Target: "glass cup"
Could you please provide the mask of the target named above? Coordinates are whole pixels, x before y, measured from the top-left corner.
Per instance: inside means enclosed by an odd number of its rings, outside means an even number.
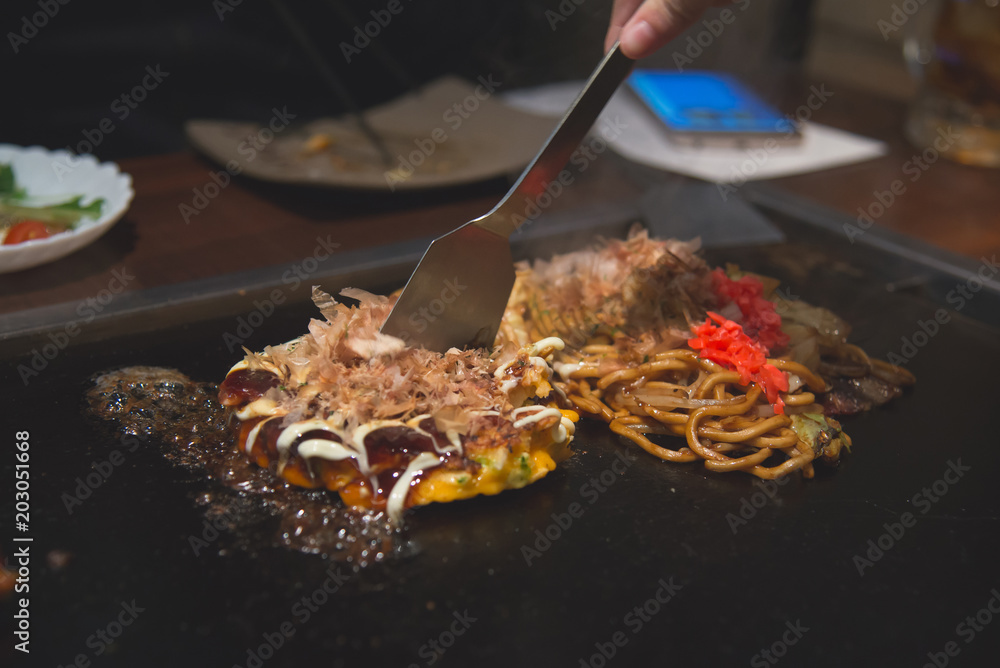
[[[994,167],[1000,167],[1000,0],[931,0],[912,17],[904,50],[912,70],[921,81],[920,91],[910,107],[906,124],[907,137],[917,146],[923,148],[933,147],[946,157],[965,164]]]

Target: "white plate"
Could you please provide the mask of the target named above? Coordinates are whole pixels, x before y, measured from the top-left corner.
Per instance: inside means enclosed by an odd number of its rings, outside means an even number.
[[[555,125],[554,119],[512,109],[493,95],[495,81],[481,77],[476,83],[445,75],[416,91],[364,112],[367,122],[382,138],[393,159],[389,169],[350,117],[317,119],[301,127],[289,127],[283,111],[276,109],[270,123],[263,125],[231,121],[191,120],[184,125],[189,140],[200,150],[228,170],[266,181],[340,188],[395,191],[447,187],[520,172],[537,153]],[[326,134],[333,141],[329,148],[314,153],[305,149],[309,138],[318,134]]]
[[[0,144],[0,163],[12,165],[17,184],[33,197],[66,196],[83,196],[85,205],[98,198],[105,200],[100,219],[84,219],[72,230],[41,239],[0,247],[0,273],[8,273],[33,267],[62,258],[95,241],[116,223],[128,209],[134,194],[130,175],[121,173],[116,163],[100,163],[91,155],[76,156],[64,150],[51,151],[37,146],[24,148],[8,144]]]

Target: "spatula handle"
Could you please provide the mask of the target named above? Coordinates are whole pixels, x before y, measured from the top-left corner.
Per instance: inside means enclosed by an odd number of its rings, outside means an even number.
[[[579,95],[562,118],[544,145],[507,194],[494,209],[473,224],[507,237],[529,218],[537,199],[559,175],[598,117],[611,97],[630,72],[634,62],[622,54],[618,43],[608,52],[594,71]]]

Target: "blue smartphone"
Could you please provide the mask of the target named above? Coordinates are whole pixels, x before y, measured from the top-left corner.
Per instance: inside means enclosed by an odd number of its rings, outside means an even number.
[[[678,72],[654,70],[637,70],[628,79],[629,86],[651,112],[664,123],[674,141],[689,145],[715,145],[732,146],[758,144],[769,139],[783,143],[794,143],[801,139],[796,125],[734,78],[724,74],[700,71]]]

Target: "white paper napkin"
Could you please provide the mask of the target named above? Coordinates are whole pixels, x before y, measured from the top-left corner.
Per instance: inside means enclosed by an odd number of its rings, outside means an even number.
[[[603,132],[613,150],[636,162],[714,182],[739,184],[746,181],[773,178],[810,172],[871,159],[884,155],[888,149],[885,143],[814,123],[804,123],[801,128],[802,142],[790,145],[777,144],[752,148],[686,147],[671,142],[664,127],[628,91],[620,90],[609,102],[595,128],[615,128],[616,132]],[[506,103],[516,108],[542,115],[561,116],[582,88],[583,82],[566,82],[508,92],[504,97]]]

